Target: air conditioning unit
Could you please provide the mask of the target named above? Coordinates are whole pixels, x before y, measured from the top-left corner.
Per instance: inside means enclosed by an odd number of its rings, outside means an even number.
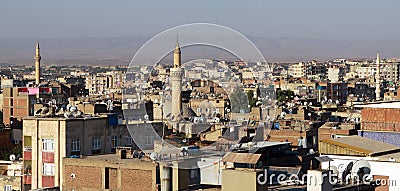
[[[14,145],[15,144],[19,144],[19,140],[13,140]]]
[[[337,138],[336,134],[331,134],[331,138],[333,139]]]

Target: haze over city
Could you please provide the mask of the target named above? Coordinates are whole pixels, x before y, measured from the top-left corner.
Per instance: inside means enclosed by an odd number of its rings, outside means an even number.
[[[65,2],[43,1],[38,2],[24,1],[24,6],[20,6],[20,2],[3,2],[0,8],[0,19],[3,27],[0,33],[0,62],[4,63],[23,64],[29,63],[31,48],[28,44],[40,41],[46,48],[43,52],[47,59],[43,61],[45,65],[50,64],[71,64],[75,62],[84,61],[91,63],[101,64],[102,60],[115,59],[117,64],[128,63],[137,49],[145,42],[155,35],[171,27],[189,23],[204,22],[219,24],[229,27],[245,35],[258,46],[269,62],[281,61],[324,60],[339,58],[372,58],[375,53],[380,51],[384,57],[399,57],[400,48],[400,27],[396,24],[400,15],[397,9],[400,5],[397,0],[381,1],[336,1],[332,2],[310,1],[254,1],[250,2],[212,1],[191,2],[139,1],[130,1],[110,2],[101,0],[99,1],[71,1]]]

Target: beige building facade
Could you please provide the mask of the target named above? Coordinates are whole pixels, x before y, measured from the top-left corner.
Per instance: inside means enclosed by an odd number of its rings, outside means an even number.
[[[59,117],[47,118],[34,118],[32,117],[23,119],[23,147],[24,169],[24,186],[32,189],[48,187],[56,187],[62,185],[62,157],[77,157],[98,154],[115,152],[116,147],[121,145],[126,146],[133,145],[132,140],[126,127],[124,126],[112,126],[108,124],[108,117],[72,118],[63,118]]]

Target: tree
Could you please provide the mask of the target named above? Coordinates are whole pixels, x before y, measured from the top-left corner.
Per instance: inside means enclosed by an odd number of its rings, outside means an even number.
[[[293,100],[295,95],[293,91],[289,90],[280,90],[279,89],[277,98],[279,102],[286,102],[292,100]]]
[[[254,98],[254,92],[251,90],[247,92],[247,97],[249,104],[251,107],[255,107],[256,106],[257,98]]]
[[[248,107],[249,103],[248,102],[248,97],[240,86],[236,86],[233,90],[232,94],[230,96],[230,100],[232,111],[237,113],[243,110],[247,112],[249,108]]]

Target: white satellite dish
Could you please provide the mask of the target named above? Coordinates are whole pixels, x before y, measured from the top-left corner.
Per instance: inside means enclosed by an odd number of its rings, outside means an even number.
[[[339,174],[339,172],[338,167],[334,166],[330,166],[329,169],[332,170],[333,174],[333,175],[337,177]]]
[[[149,115],[145,114],[147,115],[144,115],[144,118],[146,121],[149,120]]]
[[[286,113],[285,112],[281,112],[280,116],[281,116],[282,119],[284,119],[286,115]]]
[[[10,161],[15,161],[16,157],[14,154],[11,154],[9,157]]]
[[[150,155],[150,159],[154,161],[158,159],[158,153],[154,152],[153,151]]]

